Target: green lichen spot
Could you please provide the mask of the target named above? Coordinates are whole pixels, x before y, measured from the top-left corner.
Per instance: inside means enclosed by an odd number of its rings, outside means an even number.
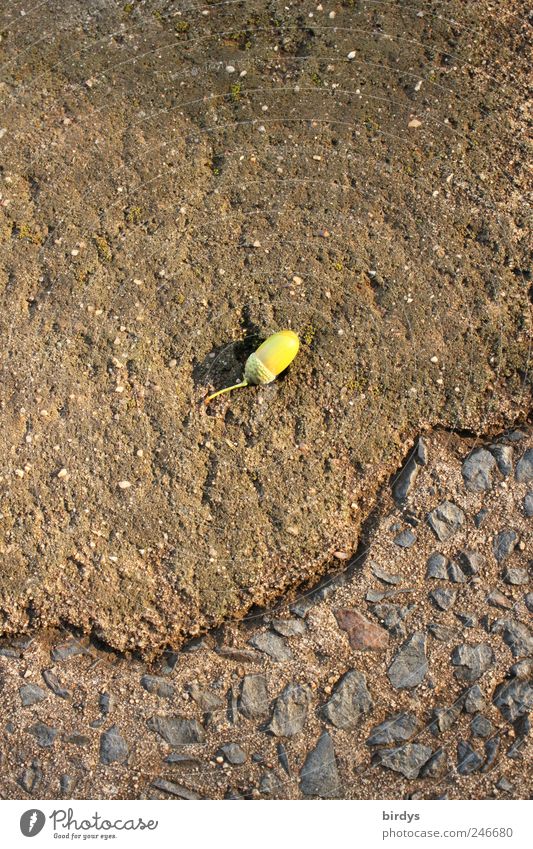
[[[110,247],[106,239],[102,236],[98,235],[94,235],[93,238],[97,251],[99,257],[103,262],[107,262],[111,261],[112,257],[112,252]]]

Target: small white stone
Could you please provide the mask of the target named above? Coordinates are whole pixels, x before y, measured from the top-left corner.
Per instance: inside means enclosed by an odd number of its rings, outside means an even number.
[[[129,488],[133,485],[127,480],[121,480],[123,481],[119,481],[118,485],[120,489],[124,490]]]
[[[356,55],[356,51],[350,51],[348,54],[348,59],[352,60],[353,59],[354,59]]]
[[[232,65],[227,65],[226,68],[226,72],[231,74],[235,72],[236,68]]]
[[[435,363],[435,364],[438,363],[438,358],[437,356],[433,356],[430,358],[430,362]]]
[[[68,472],[66,468],[62,468],[57,474],[57,477],[61,479],[67,478],[68,476]]]

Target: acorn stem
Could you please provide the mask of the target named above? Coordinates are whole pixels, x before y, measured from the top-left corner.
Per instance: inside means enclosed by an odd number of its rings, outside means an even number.
[[[204,403],[206,404],[216,397],[220,395],[231,391],[237,388],[244,387],[249,385],[247,380],[243,380],[243,381],[234,385],[220,390],[212,394],[206,398]]]

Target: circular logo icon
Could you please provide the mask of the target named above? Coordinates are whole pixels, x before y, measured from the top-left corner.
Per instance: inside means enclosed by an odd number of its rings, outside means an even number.
[[[32,837],[38,834],[44,827],[46,820],[45,814],[41,810],[35,809],[30,809],[23,813],[20,819],[20,829],[23,835],[27,837]]]

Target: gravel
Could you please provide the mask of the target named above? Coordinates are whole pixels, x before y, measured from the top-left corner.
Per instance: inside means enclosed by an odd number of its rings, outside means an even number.
[[[463,681],[472,682],[478,679],[494,662],[495,658],[491,647],[487,644],[471,645],[463,643],[452,652],[452,665],[456,667],[454,673],[457,679]]]
[[[267,729],[275,736],[289,737],[301,732],[304,728],[311,699],[310,687],[289,682],[275,701],[272,718]]]
[[[432,755],[432,749],[425,745],[418,743],[408,743],[399,747],[388,749],[383,749],[376,752],[373,758],[373,763],[381,765],[396,772],[403,774],[406,778],[412,780],[418,777],[420,771]]]
[[[528,681],[520,681],[518,678],[511,681],[502,683],[496,687],[493,698],[493,703],[500,711],[504,718],[511,722],[513,722],[533,708],[533,685]]]
[[[394,658],[388,669],[387,674],[392,686],[397,689],[417,687],[424,679],[428,670],[426,651],[426,638],[423,632],[415,632],[401,647]]]
[[[509,646],[514,657],[526,657],[533,654],[533,635],[526,625],[513,619],[506,618],[496,620],[491,627],[491,633],[501,634],[506,645]]]
[[[446,557],[438,552],[433,552],[428,559],[426,577],[436,579],[447,579],[448,576],[447,567],[448,562]]]
[[[164,698],[170,699],[174,696],[175,690],[174,686],[164,678],[158,676],[148,675],[144,675],[141,679],[141,685],[146,691]]]
[[[492,489],[492,473],[496,465],[496,461],[494,457],[490,452],[483,448],[477,448],[469,454],[462,464],[462,473],[467,491],[473,492],[483,492]]]
[[[372,699],[367,687],[366,679],[363,673],[353,668],[347,672],[336,685],[333,694],[328,702],[323,707],[323,716],[336,727],[345,730],[350,730],[356,728],[362,720],[372,710]]]
[[[496,559],[499,563],[504,562],[513,552],[518,541],[518,534],[512,529],[505,529],[496,534],[493,540],[493,552]]]
[[[237,743],[231,742],[221,746],[220,751],[221,754],[227,762],[233,765],[242,765],[246,760],[246,753]]]
[[[456,590],[442,588],[438,588],[429,592],[429,597],[436,607],[444,611],[449,610],[455,602],[457,594]]]
[[[484,760],[473,748],[469,742],[463,740],[459,740],[457,746],[457,769],[460,774],[467,775],[480,769]]]
[[[169,745],[177,747],[187,745],[201,743],[205,743],[205,732],[203,728],[197,720],[175,716],[165,716],[155,715],[147,721],[147,726],[165,740]]]
[[[504,477],[508,477],[512,474],[513,466],[513,449],[511,446],[498,444],[489,446],[489,450],[495,459],[499,470]]]
[[[309,796],[318,796],[322,798],[337,798],[340,794],[341,787],[334,748],[332,739],[328,732],[324,732],[320,737],[315,747],[308,754],[300,774],[300,788],[303,794]]]
[[[269,702],[266,679],[263,675],[257,674],[251,674],[245,676],[242,681],[240,696],[238,702],[238,708],[241,714],[248,719],[261,719],[266,717],[269,712]]]
[[[57,736],[58,730],[42,722],[38,722],[28,728],[28,731],[36,738],[38,745],[44,748],[48,748],[52,746]]]
[[[522,483],[528,483],[533,481],[533,449],[527,449],[524,453],[516,465],[515,476],[517,482]]]
[[[416,541],[417,537],[412,530],[408,528],[399,533],[394,539],[394,544],[401,548],[409,548],[413,546]]]
[[[366,742],[368,746],[374,746],[406,741],[410,739],[416,732],[419,726],[419,721],[415,715],[405,712],[391,715],[380,724],[371,729],[371,733]]]
[[[465,523],[465,515],[461,508],[449,501],[444,501],[428,514],[428,522],[438,539],[443,542],[449,540],[459,529]]]
[[[269,631],[256,634],[249,642],[252,646],[265,653],[278,662],[287,662],[293,660],[293,655],[290,648],[282,637]]]
[[[117,762],[122,763],[127,760],[129,753],[129,747],[115,724],[101,735],[100,740],[100,761],[104,764],[109,764]]]
[[[19,691],[21,702],[23,707],[31,706],[40,702],[46,698],[46,693],[38,684],[30,683],[20,687]]]

